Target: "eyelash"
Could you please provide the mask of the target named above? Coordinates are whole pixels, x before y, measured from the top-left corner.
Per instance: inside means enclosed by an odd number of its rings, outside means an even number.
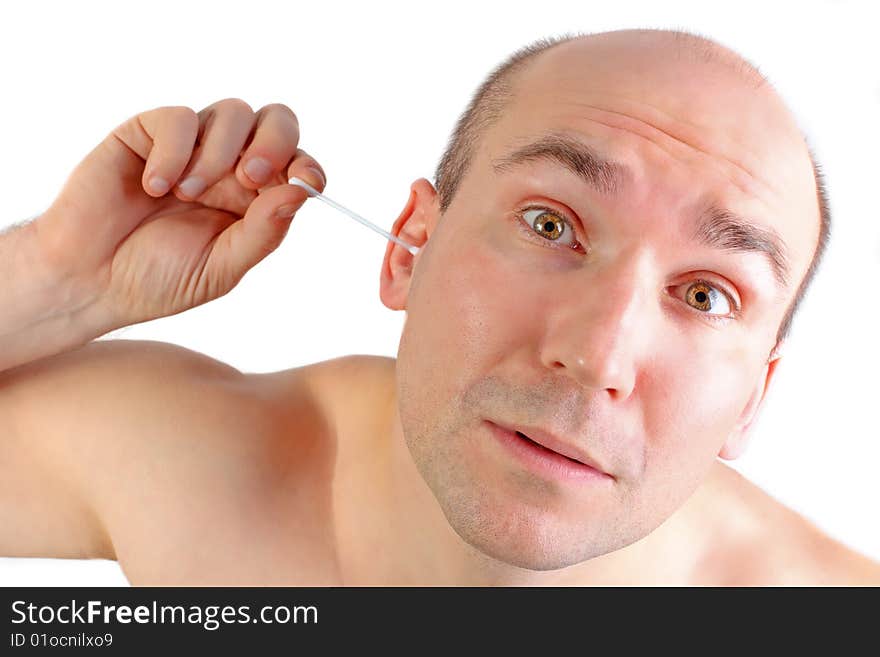
[[[577,247],[584,248],[579,238],[579,232],[575,227],[574,223],[565,213],[550,207],[539,205],[528,205],[516,211],[515,215],[518,220],[517,223],[529,239],[547,248],[554,249],[561,249],[576,250]],[[543,210],[559,217],[571,232],[575,239],[575,243],[573,247],[566,247],[554,246],[552,241],[539,236],[524,218],[524,214],[531,210]]]
[[[730,320],[740,319],[740,307],[733,295],[728,292],[725,288],[702,278],[698,278],[688,282],[691,284],[695,284],[699,283],[717,290],[726,297],[731,308],[730,314],[726,315],[718,315],[704,312],[696,309],[685,303],[686,308],[700,317],[716,323],[724,323]]]
[[[579,233],[571,219],[565,213],[554,208],[541,205],[528,205],[515,211],[516,223],[529,239],[547,248],[559,250],[564,249],[571,250],[584,249],[579,237]],[[552,241],[544,238],[537,234],[524,218],[524,214],[531,210],[544,210],[560,218],[574,236],[574,247],[564,247],[554,246]],[[699,283],[715,289],[722,293],[726,298],[732,310],[729,315],[716,315],[697,310],[685,303],[687,308],[698,316],[715,323],[723,323],[732,319],[739,319],[741,308],[734,296],[723,287],[702,278],[692,280],[691,284]]]

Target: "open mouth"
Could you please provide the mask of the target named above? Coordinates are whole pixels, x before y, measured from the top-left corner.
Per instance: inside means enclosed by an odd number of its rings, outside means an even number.
[[[587,483],[597,483],[613,481],[612,476],[589,464],[547,447],[533,439],[521,431],[513,428],[508,429],[490,420],[487,425],[502,447],[506,447],[508,453],[523,467],[542,477],[575,482],[580,485]],[[549,438],[543,442],[551,442]]]
[[[548,453],[560,456],[574,463],[577,463],[583,465],[587,465],[582,462],[550,449],[531,439],[525,434],[518,430],[515,431],[516,435],[528,442],[532,445]]]

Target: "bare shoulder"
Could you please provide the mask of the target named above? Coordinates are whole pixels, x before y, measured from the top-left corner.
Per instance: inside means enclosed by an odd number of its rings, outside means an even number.
[[[760,487],[732,468],[719,462],[712,478],[724,502],[724,508],[734,520],[726,525],[725,536],[727,545],[718,552],[726,556],[722,560],[725,583],[735,585],[757,585],[880,586],[880,564],[832,537],[803,515],[781,503]]]
[[[201,470],[189,468],[180,455],[192,450],[193,425],[224,396],[236,397],[235,388],[243,389],[241,373],[226,364],[199,353],[169,343],[135,340],[97,340],[79,348],[27,363],[0,373],[0,429],[8,457],[2,461],[4,479],[14,478],[19,504],[3,510],[19,538],[11,548],[24,555],[118,558],[120,531],[161,508],[143,501],[171,497],[173,491],[181,491]]]
[[[381,357],[345,357],[273,373],[246,373],[203,353],[174,344],[145,340],[97,340],[84,347],[0,372],[0,429],[12,427],[20,463],[6,464],[15,471],[33,473],[18,489],[31,503],[18,515],[21,527],[37,529],[27,509],[41,508],[45,522],[58,530],[51,538],[37,536],[49,555],[73,554],[117,559],[132,584],[304,583],[331,579],[333,550],[331,488],[336,460],[335,410],[350,406],[332,399],[360,399],[374,392],[369,372],[384,361]],[[86,537],[74,536],[88,548],[71,544],[69,525],[86,522],[93,526]],[[74,516],[71,499],[81,508]]]
[[[132,584],[306,584],[331,578],[333,566],[333,540],[328,531],[332,514],[329,494],[335,455],[333,434],[314,380],[319,363],[273,373],[247,373],[199,352],[174,345],[141,341],[126,348],[132,353],[116,361],[140,361],[133,376],[141,398],[129,387],[121,409],[126,419],[113,423],[124,442],[103,458],[114,475],[103,487],[99,497],[120,564]],[[123,345],[108,345],[102,349],[124,349]]]
[[[395,371],[396,359],[387,356],[368,354],[349,354],[291,369],[281,371],[274,374],[289,376],[299,370],[317,386],[323,389],[349,385],[362,385],[368,382],[377,382]]]
[[[79,348],[27,363],[0,373],[0,382],[22,390],[31,385],[40,386],[64,382],[69,376],[95,378],[136,374],[142,372],[145,366],[153,366],[170,374],[177,374],[187,371],[197,374],[209,374],[230,377],[242,374],[238,370],[206,355],[171,343],[149,340],[110,339],[93,341]]]
[[[161,430],[165,422],[196,413],[199,405],[215,406],[219,396],[245,390],[245,377],[236,369],[204,354],[169,343],[145,340],[97,340],[77,349],[34,361],[0,373],[0,407],[13,415],[16,431],[36,449],[43,450],[43,460],[58,460],[66,469],[76,465],[78,456],[84,455],[88,467],[103,466],[99,456],[121,448],[128,439],[137,439],[145,434],[154,439],[173,433]]]
[[[278,390],[284,390],[300,381],[309,388],[326,421],[340,428],[347,421],[367,421],[374,416],[377,420],[382,416],[379,411],[384,411],[394,382],[396,359],[385,356],[366,354],[350,354],[274,373],[267,377]]]

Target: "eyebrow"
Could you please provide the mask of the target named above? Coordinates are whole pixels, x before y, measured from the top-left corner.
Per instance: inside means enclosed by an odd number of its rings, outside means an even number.
[[[635,178],[631,169],[623,163],[607,158],[583,142],[564,133],[550,132],[492,161],[492,169],[499,175],[529,162],[538,161],[552,162],[567,169],[587,185],[604,196],[616,196]],[[763,254],[779,287],[786,288],[790,271],[784,243],[776,231],[769,227],[765,228],[725,208],[712,204],[701,213],[691,236],[694,240],[708,247],[731,252]]]
[[[633,177],[631,169],[622,163],[605,158],[588,145],[563,133],[550,132],[543,135],[536,140],[526,144],[507,154],[492,161],[492,167],[496,174],[502,174],[510,169],[532,161],[540,160],[553,162],[564,167],[576,175],[585,183],[603,195],[610,196],[618,194],[621,190]]]

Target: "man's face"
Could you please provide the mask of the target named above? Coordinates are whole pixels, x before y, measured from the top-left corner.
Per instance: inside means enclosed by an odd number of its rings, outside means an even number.
[[[397,360],[399,415],[411,455],[454,529],[467,541],[495,559],[534,570],[562,568],[625,546],[649,534],[691,495],[718,456],[734,456],[773,371],[768,362],[778,326],[810,261],[818,233],[815,193],[807,151],[781,105],[767,90],[755,91],[724,68],[661,57],[645,46],[622,48],[619,37],[561,46],[541,56],[517,84],[518,93],[500,121],[487,132],[449,210],[440,219],[435,198],[419,202],[403,224],[402,234],[428,237],[402,292],[407,315]],[[558,162],[544,156],[496,168],[500,159],[549,133],[561,135],[629,168],[615,193],[603,193]],[[609,476],[580,479],[555,475],[519,458],[515,446],[498,439],[489,421],[512,427],[540,427],[601,466]],[[711,240],[699,238],[698,215],[712,203],[748,218],[756,230],[749,236],[728,226]],[[754,237],[779,240],[788,270],[786,284],[778,282],[767,253],[732,247]]]

